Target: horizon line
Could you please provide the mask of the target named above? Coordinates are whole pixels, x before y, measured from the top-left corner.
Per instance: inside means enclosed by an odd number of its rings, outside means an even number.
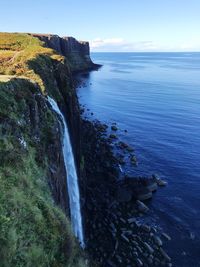
[[[200,51],[90,51],[90,53],[200,53]]]

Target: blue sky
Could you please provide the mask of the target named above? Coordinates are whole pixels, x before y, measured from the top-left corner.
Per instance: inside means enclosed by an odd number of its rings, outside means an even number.
[[[63,36],[73,36],[78,39],[83,40],[89,40],[93,51],[177,51],[200,51],[200,0],[1,0],[0,17],[0,31],[21,32],[54,33]]]

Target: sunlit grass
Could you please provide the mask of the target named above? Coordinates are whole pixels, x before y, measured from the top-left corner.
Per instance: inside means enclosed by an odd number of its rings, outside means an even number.
[[[44,44],[39,39],[35,38],[30,35],[26,34],[4,33],[0,33],[0,75],[9,75],[24,76],[31,79],[38,83],[40,87],[42,92],[45,93],[46,87],[48,83],[47,77],[43,77],[45,73],[50,73],[52,66],[55,62],[62,64],[65,62],[65,58],[57,53],[53,50],[49,48],[44,47]],[[37,64],[37,70],[33,69]]]

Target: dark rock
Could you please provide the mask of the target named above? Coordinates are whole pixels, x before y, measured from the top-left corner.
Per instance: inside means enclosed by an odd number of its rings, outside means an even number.
[[[140,188],[135,188],[134,192],[133,193],[134,198],[142,201],[144,200],[148,200],[148,199],[152,198],[152,192],[147,189],[148,188],[142,187],[138,187]]]
[[[149,254],[153,254],[154,253],[154,249],[146,242],[144,242],[144,245],[145,247],[149,253]]]
[[[147,225],[141,225],[140,228],[141,229],[144,231],[149,233],[151,231],[151,227]]]
[[[150,191],[152,192],[156,191],[158,187],[156,181],[154,179],[150,178],[144,178],[146,179],[141,179],[141,183]]]
[[[96,68],[99,66],[91,61],[89,43],[87,42],[81,41],[77,41],[75,38],[71,37],[62,37],[62,38],[57,35],[47,34],[30,34],[33,36],[38,38],[45,43],[46,46],[55,50],[60,54],[66,57],[70,63],[72,71],[78,71],[88,69]]]
[[[127,144],[121,141],[118,143],[119,148],[124,149],[125,149],[129,146]]]
[[[110,137],[112,139],[117,139],[117,136],[114,134],[110,134],[109,138]]]
[[[164,233],[162,233],[162,236],[168,241],[172,240],[171,239],[171,238],[168,234]]]
[[[131,147],[129,146],[126,148],[128,152],[133,152],[135,150]]]
[[[114,125],[112,126],[111,127],[112,132],[113,131],[117,131],[119,129]]]
[[[130,189],[121,187],[121,189],[119,186],[117,193],[117,197],[118,201],[123,202],[127,202],[131,201],[132,197],[132,193]]]
[[[136,221],[136,218],[132,217],[134,218],[130,218],[129,217],[128,222],[131,224]]]
[[[139,200],[137,200],[137,205],[138,209],[140,212],[144,212],[144,213],[148,211],[149,209],[144,203]]]
[[[155,174],[151,176],[153,177],[153,178],[157,184],[157,185],[162,186],[166,186],[168,183],[160,178],[158,175]]]
[[[171,259],[167,254],[161,247],[160,250],[159,250],[163,257],[169,262],[171,261]]]
[[[157,236],[154,236],[154,241],[158,246],[162,246],[163,244],[162,240]]]
[[[138,164],[137,163],[137,160],[135,155],[131,155],[130,158],[130,162],[134,165]]]
[[[138,258],[136,260],[137,267],[142,267],[143,266],[143,262]]]
[[[129,243],[129,239],[123,234],[121,234],[121,236],[125,241]]]

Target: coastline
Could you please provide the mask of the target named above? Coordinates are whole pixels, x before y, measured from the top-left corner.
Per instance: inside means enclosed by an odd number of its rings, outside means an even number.
[[[155,177],[134,177],[121,179],[119,165],[120,159],[115,156],[113,152],[113,140],[107,133],[108,126],[96,120],[85,119],[82,115],[81,122],[81,150],[84,155],[84,170],[85,178],[80,178],[81,193],[84,197],[83,206],[85,234],[86,234],[86,243],[88,254],[102,266],[120,266],[124,267],[129,265],[134,266],[172,266],[170,258],[163,249],[163,240],[168,241],[171,239],[167,234],[159,232],[158,227],[153,227],[145,223],[145,215],[148,211],[148,200],[142,200],[150,197],[146,195],[150,186],[153,192],[157,189],[157,185]],[[125,150],[129,145],[125,144],[120,150]],[[81,113],[85,111],[79,102]]]
[[[137,180],[127,178],[119,183],[120,173],[119,164],[122,164],[122,160],[114,155],[112,142],[116,134],[110,134],[108,139],[106,132],[107,126],[102,124],[98,121],[91,122],[81,117],[82,109],[80,105],[72,78],[74,70],[78,71],[96,66],[89,58],[89,48],[88,43],[80,43],[73,38],[65,39],[50,35],[50,40],[55,40],[50,45],[62,44],[63,40],[66,45],[72,41],[77,43],[76,50],[78,55],[75,59],[73,47],[69,48],[76,63],[72,70],[68,62],[68,58],[51,49],[36,38],[26,34],[2,34],[2,55],[4,60],[1,71],[3,75],[9,71],[11,81],[1,85],[9,93],[10,99],[3,95],[2,115],[5,128],[4,136],[8,139],[10,127],[14,132],[13,119],[19,124],[18,118],[25,118],[23,122],[26,126],[26,133],[23,127],[19,127],[19,133],[14,134],[14,146],[19,146],[19,153],[23,161],[27,155],[32,159],[36,170],[45,170],[41,177],[46,183],[49,193],[49,198],[44,200],[45,204],[49,205],[47,200],[54,204],[62,215],[62,220],[68,222],[68,216],[70,212],[68,202],[68,195],[66,181],[66,172],[63,159],[62,146],[62,133],[59,129],[59,122],[47,104],[47,96],[51,97],[56,101],[68,124],[79,180],[80,190],[80,200],[82,208],[86,247],[91,265],[95,262],[100,266],[141,266],[171,266],[171,260],[162,248],[163,243],[161,239],[161,235],[156,228],[141,222],[142,214],[148,212],[148,207],[141,201],[152,196],[152,186],[156,184],[154,177],[149,177],[148,181],[142,177]],[[82,256],[72,233],[67,236],[66,223],[64,229],[59,227],[59,233],[63,231],[63,236],[55,232],[58,242],[59,252],[68,263],[68,255],[76,265],[76,255]],[[14,64],[8,69],[11,60],[18,62],[14,51],[5,54],[4,48],[10,45],[10,39],[13,40],[12,45],[16,42],[22,55],[20,65]],[[133,153],[130,147],[121,142],[118,149]],[[35,44],[35,46],[30,45],[27,50],[23,48],[28,40]],[[8,102],[11,110],[8,114],[4,105]],[[46,251],[46,256],[49,252],[47,243],[42,243]],[[26,240],[27,235],[23,233],[17,238]],[[43,194],[41,188],[36,188],[36,193]],[[40,232],[36,229],[34,233],[40,239]],[[37,151],[36,158],[31,153],[32,149]],[[56,256],[58,263],[62,261],[62,256]],[[47,223],[46,213],[42,213],[43,218]],[[22,201],[20,205],[24,207],[27,201]],[[25,81],[21,78],[25,76],[29,78]],[[35,226],[34,222],[30,220],[29,224]],[[10,117],[17,111],[16,117]],[[2,145],[2,156],[5,149]],[[18,136],[22,136],[22,143],[18,137]],[[7,182],[7,174],[3,176]],[[19,36],[22,41],[17,43]],[[113,125],[113,132],[117,127]],[[13,159],[18,160],[15,154]],[[51,219],[52,225],[55,220]],[[164,238],[169,239],[166,234]],[[11,182],[10,187],[14,187]],[[40,206],[36,208],[40,211]],[[33,50],[34,54],[29,53]],[[54,231],[53,227],[49,230]],[[9,127],[6,126],[9,121]],[[31,176],[30,172],[27,177]]]

